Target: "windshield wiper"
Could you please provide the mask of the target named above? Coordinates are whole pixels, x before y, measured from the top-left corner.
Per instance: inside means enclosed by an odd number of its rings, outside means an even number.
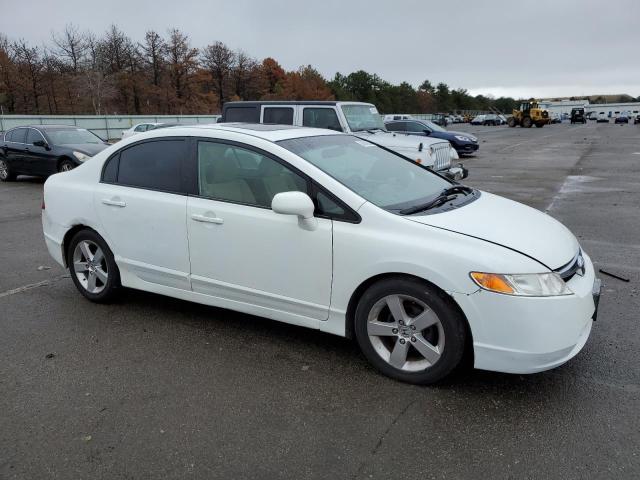
[[[433,199],[428,202],[404,209],[398,212],[402,215],[408,215],[434,208],[447,202],[453,196],[458,193],[469,194],[473,192],[473,188],[463,185],[453,185],[444,189]]]

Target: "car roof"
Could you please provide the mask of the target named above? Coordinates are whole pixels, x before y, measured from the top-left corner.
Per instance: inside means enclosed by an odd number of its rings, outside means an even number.
[[[37,124],[33,125],[22,125],[13,128],[32,128],[42,130],[69,129],[67,128],[76,129],[86,129],[75,125],[53,124]]]
[[[304,105],[333,106],[341,104],[358,104],[370,106],[374,105],[368,102],[348,101],[319,101],[315,100],[311,101],[289,101],[291,100],[284,101],[270,100],[268,101],[229,101],[224,104],[224,108],[231,106],[243,106],[245,107],[267,105],[289,105],[287,106]]]
[[[337,135],[345,135],[340,132],[324,129],[288,125],[266,124],[242,123],[221,123],[219,124],[209,124],[183,125],[165,128],[160,130],[155,130],[152,132],[167,132],[179,130],[186,130],[188,134],[194,135],[198,132],[212,132],[218,130],[241,133],[273,142],[294,138],[298,138],[314,136]]]

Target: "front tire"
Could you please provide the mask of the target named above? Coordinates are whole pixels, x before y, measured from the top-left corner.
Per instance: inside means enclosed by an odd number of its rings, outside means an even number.
[[[120,280],[119,271],[114,259],[113,254],[104,240],[95,232],[91,230],[81,230],[72,239],[67,250],[67,264],[74,284],[83,296],[93,302],[100,303],[108,303],[116,297],[120,288]]]
[[[511,128],[517,127],[516,126],[517,123],[515,118],[513,117],[509,117],[507,121],[508,126]]]
[[[529,128],[531,127],[533,123],[531,117],[524,117],[521,124],[523,128]]]
[[[58,166],[58,171],[59,173],[64,172],[66,172],[74,169],[76,165],[70,160],[65,158],[61,161],[60,162]]]
[[[450,374],[462,361],[466,340],[465,321],[459,311],[452,306],[446,296],[424,282],[414,279],[398,277],[383,280],[371,286],[363,295],[358,304],[355,315],[355,335],[362,352],[373,366],[387,376],[405,382],[417,384],[433,384]]]
[[[17,175],[13,173],[6,159],[0,159],[0,181],[7,182],[13,181],[16,179]]]

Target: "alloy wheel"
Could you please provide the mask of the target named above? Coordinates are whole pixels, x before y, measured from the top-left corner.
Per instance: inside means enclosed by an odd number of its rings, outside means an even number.
[[[60,168],[60,171],[63,172],[71,171],[74,167],[73,166],[70,162],[63,162]]]
[[[0,179],[5,180],[7,179],[9,175],[9,171],[8,166],[5,160],[0,160]]]
[[[104,290],[107,284],[109,275],[107,262],[103,251],[97,244],[89,240],[82,240],[76,245],[73,255],[73,266],[74,272],[79,282],[87,292],[94,294],[98,294]]]
[[[431,367],[440,359],[444,350],[445,340],[444,330],[441,321],[434,311],[422,301],[412,296],[395,294],[384,297],[374,304],[368,315],[367,332],[371,344],[380,357],[393,367],[401,370],[410,372],[421,371]]]

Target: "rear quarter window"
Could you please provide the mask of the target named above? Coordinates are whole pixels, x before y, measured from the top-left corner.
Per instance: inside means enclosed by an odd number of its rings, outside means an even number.
[[[260,119],[259,110],[257,107],[230,107],[225,110],[224,118],[225,122],[257,123],[259,123]]]
[[[177,193],[181,193],[181,165],[187,152],[187,143],[181,139],[164,140],[150,141],[134,145],[121,151],[119,155],[119,160],[113,160],[118,157],[113,157],[105,168],[103,175],[103,181],[107,181],[104,176],[113,176],[115,167],[110,164],[118,161],[116,183],[122,185],[149,189]]]

